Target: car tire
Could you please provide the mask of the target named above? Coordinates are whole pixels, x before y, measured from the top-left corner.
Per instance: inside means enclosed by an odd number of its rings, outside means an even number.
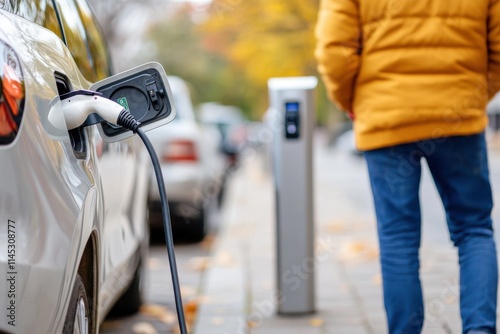
[[[204,210],[202,209],[199,214],[199,216],[194,218],[190,218],[186,225],[186,230],[184,234],[187,241],[195,243],[201,242],[205,237],[207,233],[207,225],[206,221],[207,217]]]
[[[188,241],[196,243],[196,242],[200,242],[205,238],[207,234],[211,233],[216,232],[218,226],[217,221],[221,218],[219,217],[220,211],[220,206],[216,197],[209,202],[209,203],[199,210],[198,215],[194,217],[186,219],[185,230],[183,234]]]
[[[63,329],[63,334],[86,334],[90,333],[91,325],[91,318],[86,290],[80,275],[77,275],[71,296],[70,302]]]
[[[127,289],[120,298],[115,304],[109,313],[110,316],[125,316],[134,314],[138,312],[140,307],[143,302],[143,293],[142,278],[144,275],[143,270],[142,261],[140,261],[137,267],[132,281]]]

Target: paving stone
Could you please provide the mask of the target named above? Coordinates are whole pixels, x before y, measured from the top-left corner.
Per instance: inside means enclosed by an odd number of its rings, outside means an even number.
[[[226,315],[224,316],[210,316],[202,315],[198,317],[195,328],[193,330],[193,334],[247,334],[247,330],[246,321],[244,317]]]

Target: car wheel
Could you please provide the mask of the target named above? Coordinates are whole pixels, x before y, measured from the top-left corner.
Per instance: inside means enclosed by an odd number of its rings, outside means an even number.
[[[88,302],[86,290],[82,280],[78,274],[73,289],[63,330],[63,334],[86,334],[90,333],[90,315]]]
[[[139,262],[138,266],[134,274],[134,277],[128,288],[116,303],[108,315],[113,316],[124,316],[133,314],[137,313],[139,309],[143,302],[143,283],[142,278],[144,273],[142,272],[143,270],[142,261]]]
[[[217,227],[217,222],[219,219],[219,214],[220,212],[217,198],[215,198],[207,205],[201,209],[196,217],[190,218],[187,220],[186,229],[185,235],[188,240],[194,242],[199,242],[203,240],[207,234],[216,231]]]
[[[207,225],[206,221],[208,216],[205,214],[205,210],[201,209],[198,217],[190,218],[186,225],[185,237],[188,241],[193,242],[201,242],[205,237],[207,233],[206,230]]]

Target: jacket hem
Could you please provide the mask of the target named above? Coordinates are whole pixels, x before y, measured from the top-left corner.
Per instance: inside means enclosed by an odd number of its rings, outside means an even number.
[[[444,138],[445,137],[471,135],[483,132],[488,124],[488,119],[486,113],[482,116],[453,122],[444,120],[439,122],[434,122],[427,124],[411,124],[400,127],[381,130],[371,133],[356,133],[356,145],[358,150],[363,151],[373,150],[423,140]]]

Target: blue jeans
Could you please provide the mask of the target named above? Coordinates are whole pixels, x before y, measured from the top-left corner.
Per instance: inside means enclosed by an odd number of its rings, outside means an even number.
[[[451,137],[416,142],[365,152],[376,210],[380,248],[380,257],[383,281],[384,299],[390,333],[421,333],[425,315],[419,272],[419,250],[421,235],[421,217],[419,197],[419,187],[421,175],[421,159],[425,158],[445,208],[451,240],[458,249],[460,269],[460,305],[463,328],[463,333],[479,329],[487,333],[496,333],[496,313],[498,274],[497,258],[492,226],[491,213],[493,203],[489,177],[487,154],[484,133],[476,135]]]

